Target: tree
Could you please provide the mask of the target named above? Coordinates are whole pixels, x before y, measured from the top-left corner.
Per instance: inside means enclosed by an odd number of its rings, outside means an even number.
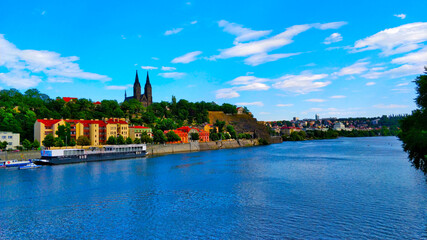
[[[0,142],[0,149],[4,150],[2,151],[6,150],[7,146],[8,146],[8,142],[6,141],[2,141],[4,142]]]
[[[54,146],[57,147],[62,147],[64,146],[64,142],[61,138],[57,137],[54,139]]]
[[[141,133],[140,142],[143,143],[152,143],[153,141],[153,139],[149,136],[147,132],[143,132]]]
[[[87,146],[91,145],[91,143],[88,137],[84,136],[79,136],[77,140],[77,145],[82,146]]]
[[[170,142],[180,141],[181,139],[175,132],[171,130],[172,131],[170,131],[167,133],[166,134],[167,141]]]
[[[42,142],[44,144],[42,145],[48,148],[54,146],[54,142],[55,140],[53,135],[52,134],[48,134],[44,139]]]
[[[419,109],[413,111],[412,114],[405,117],[400,121],[401,131],[398,136],[403,143],[403,147],[406,152],[408,152],[409,158],[412,164],[418,169],[422,169],[426,175],[427,173],[427,109],[427,67],[425,67],[425,73],[419,76],[415,79],[416,89],[418,95],[415,100]]]
[[[223,129],[225,125],[225,121],[219,121],[218,118],[214,124],[214,126],[218,127],[218,131],[219,133],[223,132]]]
[[[123,136],[121,135],[120,134],[117,138],[117,145],[124,145],[125,144],[125,140]]]
[[[76,141],[73,139],[71,139],[69,143],[69,146],[76,146]]]
[[[117,140],[114,136],[110,136],[107,141],[106,143],[110,145],[116,145],[117,144]]]
[[[231,125],[227,125],[226,130],[227,128],[227,131],[230,135],[232,139],[237,139],[237,132],[235,131],[233,126]]]
[[[134,143],[135,144],[140,144],[141,143],[141,139],[139,138],[135,138]]]
[[[200,138],[199,133],[194,132],[190,134],[190,136],[191,140],[196,141],[198,141]]]
[[[68,144],[68,142],[71,138],[70,125],[69,123],[66,123],[66,125],[60,125],[58,126],[58,130],[56,131],[56,135],[66,144]]]
[[[163,132],[164,131],[159,130],[155,130],[153,134],[153,141],[157,143],[163,143],[167,141],[167,139]]]
[[[35,139],[33,143],[32,142],[32,146],[34,149],[38,149],[40,146],[40,145],[39,141]]]
[[[129,137],[127,137],[126,140],[126,144],[132,144],[133,142],[131,138]]]
[[[29,150],[32,148],[32,143],[27,139],[26,139],[22,142],[22,146],[23,144],[24,149]]]

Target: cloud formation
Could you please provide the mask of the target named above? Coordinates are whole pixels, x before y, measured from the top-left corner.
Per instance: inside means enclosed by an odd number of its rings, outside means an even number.
[[[182,31],[184,29],[182,28],[176,28],[175,30],[175,28],[171,30],[167,30],[164,34],[166,36],[176,34]]]
[[[231,34],[237,36],[234,42],[234,44],[241,42],[258,39],[264,36],[269,35],[272,31],[273,30],[256,31],[249,28],[245,28],[241,25],[234,23],[230,23],[226,20],[222,20],[218,22],[218,26],[223,28],[223,31]]]
[[[131,85],[133,84],[128,84],[126,85],[115,85],[105,86],[105,89],[110,90],[125,90],[133,86]]]
[[[174,67],[168,67],[162,66],[161,69],[163,71],[173,71],[177,69]]]
[[[359,61],[355,63],[354,64],[347,67],[345,67],[339,70],[339,71],[333,74],[340,76],[351,75],[360,74],[367,71],[368,70],[367,66],[369,63],[370,62]]]
[[[403,108],[407,108],[410,107],[406,105],[392,104],[387,105],[383,104],[378,104],[373,106],[374,108],[389,109]]]
[[[427,41],[427,22],[417,22],[403,25],[393,28],[386,29],[366,38],[356,41],[352,51],[357,52],[380,49],[381,50],[381,54],[386,56],[413,51],[422,47],[421,43]]]
[[[159,73],[158,75],[164,78],[180,79],[181,78],[185,76],[186,74],[187,73],[179,72],[167,72],[163,73]]]
[[[275,80],[277,81],[273,86],[274,88],[289,92],[300,94],[305,94],[316,91],[320,91],[324,87],[328,86],[332,81],[318,81],[327,78],[329,74],[312,74],[308,72],[304,72],[299,75],[286,75]]]
[[[270,89],[270,86],[267,85],[263,82],[269,81],[268,79],[253,77],[255,76],[240,76],[227,83],[234,86],[235,87],[230,88],[226,88],[217,90],[216,93],[216,98],[219,99],[227,99],[239,97],[241,95],[237,92],[244,91],[262,91]]]
[[[59,53],[43,50],[22,50],[18,48],[13,44],[4,38],[4,34],[0,34],[0,66],[5,67],[8,72],[0,74],[0,81],[8,86],[20,89],[24,89],[37,86],[43,79],[52,78],[61,78],[67,81],[72,81],[73,79],[96,80],[103,81],[103,82],[112,80],[107,76],[83,71],[76,62],[80,59],[76,56],[66,57],[62,57]]]
[[[406,18],[406,14],[402,14],[404,13],[400,14],[396,14],[393,16],[400,18],[401,19],[405,19]]]
[[[329,44],[342,41],[343,39],[342,35],[339,33],[334,33],[332,34],[325,39],[323,43],[328,45]]]
[[[276,104],[277,107],[289,107],[294,106],[294,104]]]
[[[242,106],[264,106],[263,102],[259,101],[255,102],[243,102],[235,103],[235,105]]]
[[[202,51],[193,51],[195,52],[191,52],[179,57],[175,58],[170,62],[175,63],[184,63],[184,64],[192,62],[196,60],[198,55],[202,54]]]
[[[309,102],[314,102],[319,103],[327,101],[323,99],[308,99],[304,101]]]
[[[148,70],[152,70],[159,69],[157,67],[151,66],[141,66],[142,69]]]

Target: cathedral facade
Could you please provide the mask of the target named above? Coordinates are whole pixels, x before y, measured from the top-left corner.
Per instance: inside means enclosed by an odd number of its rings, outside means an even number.
[[[149,78],[148,71],[147,74],[146,81],[144,89],[144,94],[141,95],[141,87],[138,76],[138,72],[136,70],[135,83],[134,81],[133,92],[133,96],[127,97],[126,90],[125,93],[125,101],[127,101],[131,99],[135,99],[142,103],[143,107],[147,107],[153,103],[152,98],[152,89],[151,84]]]

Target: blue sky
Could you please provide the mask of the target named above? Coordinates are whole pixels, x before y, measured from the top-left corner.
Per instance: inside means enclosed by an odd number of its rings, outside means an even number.
[[[296,1],[152,1],[143,2],[121,1],[13,1],[3,0],[0,4],[0,85],[1,89],[16,88],[22,91],[34,87],[52,97],[60,96],[87,98],[94,100],[113,99],[123,101],[125,88],[130,96],[136,69],[143,80],[148,70],[153,88],[153,101],[170,100],[172,95],[192,101],[214,101],[220,104],[225,102],[247,106],[259,120],[280,120],[294,117],[313,118],[316,113],[323,117],[349,117],[409,113],[415,108],[414,78],[423,72],[423,66],[427,64],[427,0],[403,1],[360,1],[350,4],[339,1],[330,1],[326,4],[318,1],[306,1],[302,4]]]

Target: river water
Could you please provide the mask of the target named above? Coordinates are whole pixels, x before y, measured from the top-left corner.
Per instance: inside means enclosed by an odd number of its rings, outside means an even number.
[[[228,239],[427,239],[427,186],[426,177],[410,165],[399,141],[394,137],[373,137],[297,142],[288,142],[266,146],[171,155],[142,159],[113,161],[55,166],[24,170],[0,169],[0,239],[88,239],[192,239],[203,238]]]

